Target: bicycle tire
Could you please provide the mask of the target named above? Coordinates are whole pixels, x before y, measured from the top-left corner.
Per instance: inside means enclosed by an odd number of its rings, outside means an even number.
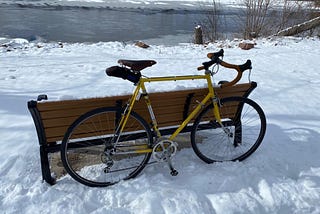
[[[153,140],[151,131],[146,121],[135,112],[131,112],[125,127],[121,134],[118,143],[113,143],[116,128],[122,113],[122,109],[115,107],[105,107],[92,110],[84,114],[74,121],[68,129],[62,142],[61,149],[61,157],[63,165],[70,176],[77,181],[85,185],[93,187],[103,187],[112,185],[122,180],[126,180],[137,176],[141,172],[148,162],[151,156],[151,152],[142,153],[136,154],[137,150],[142,149],[151,148]],[[106,151],[112,150],[115,151],[113,155],[104,155]]]
[[[264,112],[258,104],[250,99],[242,97],[228,97],[220,100],[219,107],[223,125],[230,131],[227,134],[215,120],[213,114],[213,104],[208,105],[197,117],[194,123],[191,135],[191,142],[193,150],[200,159],[207,163],[230,161],[242,161],[254,153],[261,143],[264,137],[266,129],[266,120]]]

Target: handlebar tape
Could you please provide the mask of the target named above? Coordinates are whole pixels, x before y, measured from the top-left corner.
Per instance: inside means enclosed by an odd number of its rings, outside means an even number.
[[[210,60],[211,59],[222,57],[224,56],[224,50],[222,49],[221,48],[218,52],[210,53],[207,54],[207,56]]]
[[[248,69],[252,69],[252,65],[251,60],[247,60],[246,63],[245,63],[241,65],[239,65],[240,70],[243,72]]]

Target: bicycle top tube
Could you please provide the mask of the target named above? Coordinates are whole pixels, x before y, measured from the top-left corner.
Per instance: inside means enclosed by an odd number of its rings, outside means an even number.
[[[146,82],[153,82],[170,81],[188,80],[206,79],[210,78],[210,76],[208,75],[186,75],[182,76],[172,76],[154,77],[143,77],[139,80],[141,81]]]

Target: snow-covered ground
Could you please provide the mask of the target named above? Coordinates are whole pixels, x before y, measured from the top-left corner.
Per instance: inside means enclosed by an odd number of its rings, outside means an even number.
[[[320,213],[320,114],[319,110],[320,102],[320,38],[276,38],[272,39],[259,39],[255,48],[248,51],[237,48],[238,41],[220,42],[203,47],[191,44],[182,44],[170,47],[158,45],[144,50],[133,45],[117,42],[86,44],[30,43],[24,40],[16,40],[0,39],[0,44],[8,44],[0,48],[0,201],[1,213],[149,213],[222,213]],[[50,100],[116,95],[130,93],[133,89],[132,84],[121,79],[106,77],[105,68],[116,64],[118,58],[139,59],[153,59],[157,61],[156,65],[143,71],[147,76],[198,74],[197,68],[206,58],[206,53],[220,50],[222,46],[225,50],[225,61],[240,64],[251,58],[253,65],[251,80],[258,82],[258,88],[249,96],[262,106],[265,112],[268,124],[266,136],[261,146],[253,155],[243,162],[223,163],[208,165],[198,159],[191,149],[184,149],[177,153],[173,163],[179,171],[178,177],[172,177],[166,165],[162,164],[148,166],[137,178],[106,188],[89,188],[78,183],[66,176],[59,180],[53,187],[41,181],[41,177],[38,142],[34,125],[27,108],[27,100],[36,99],[38,94],[47,94]],[[203,86],[203,82],[194,81],[154,84],[148,85],[149,91],[162,91]],[[235,72],[221,68],[214,80],[231,79]],[[243,82],[248,81],[246,72]]]

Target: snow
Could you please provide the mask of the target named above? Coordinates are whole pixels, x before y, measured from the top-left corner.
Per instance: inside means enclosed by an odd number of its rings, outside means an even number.
[[[257,39],[255,48],[245,51],[237,47],[239,41],[223,41],[203,46],[188,44],[179,44],[174,46],[152,45],[147,49],[141,49],[133,44],[117,42],[95,43],[40,43],[17,39],[0,38],[0,180],[0,206],[3,213],[187,213],[320,213],[320,131],[319,94],[320,38],[286,38]],[[67,176],[60,179],[55,186],[51,186],[41,180],[41,176],[38,141],[34,125],[26,104],[30,99],[36,99],[38,94],[48,94],[49,100],[70,99],[128,94],[132,92],[133,86],[129,81],[105,76],[105,67],[116,65],[117,59],[155,59],[157,64],[143,71],[143,75],[154,76],[198,74],[197,67],[207,60],[206,53],[220,50],[221,46],[225,51],[224,61],[240,64],[251,58],[253,65],[251,79],[259,84],[250,97],[261,105],[265,112],[268,124],[266,136],[257,151],[245,161],[221,163],[210,165],[204,163],[188,148],[178,152],[173,161],[179,172],[178,177],[172,177],[166,164],[149,165],[137,178],[106,188],[91,188],[84,186]],[[147,84],[149,91],[165,91],[177,89],[200,87],[205,84],[200,81]],[[235,72],[221,68],[214,81],[225,79],[230,80]],[[247,71],[241,82],[248,82]]]

